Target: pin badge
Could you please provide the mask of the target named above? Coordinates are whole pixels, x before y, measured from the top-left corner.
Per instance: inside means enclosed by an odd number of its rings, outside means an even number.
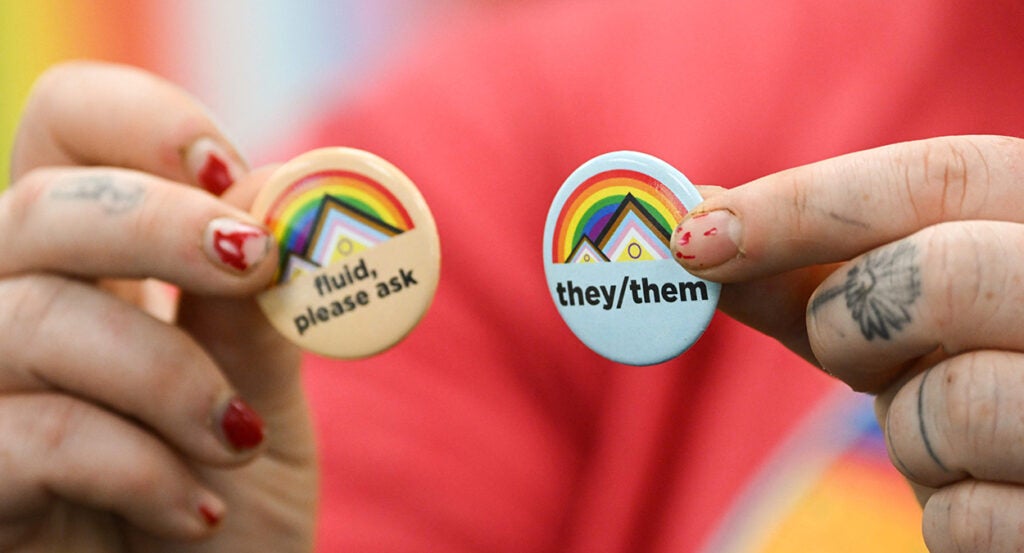
[[[439,279],[440,249],[435,223],[425,201],[411,181],[392,164],[371,153],[348,148],[326,148],[306,153],[281,166],[272,176],[253,204],[252,213],[268,227],[279,244],[279,266],[273,285],[256,298],[272,325],[290,340],[308,350],[335,358],[361,358],[383,351],[398,342],[412,330],[430,305]]]
[[[704,333],[716,309],[721,285],[692,276],[671,258],[670,236],[685,214],[703,200],[685,175],[657,157],[626,151],[604,154],[585,163],[569,176],[554,198],[545,226],[543,253],[547,284],[558,311],[577,338],[597,353],[616,362],[634,365],[648,365],[666,361],[684,352]]]

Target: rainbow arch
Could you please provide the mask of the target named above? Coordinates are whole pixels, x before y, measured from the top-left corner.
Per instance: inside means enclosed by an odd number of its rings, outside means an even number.
[[[310,174],[290,185],[268,209],[264,222],[278,241],[284,258],[290,253],[297,255],[304,254],[326,197],[329,196],[401,232],[414,228],[413,222],[406,209],[390,190],[365,175],[345,170],[327,170]]]
[[[576,245],[585,236],[594,242],[629,193],[647,211],[653,221],[668,233],[672,231],[687,211],[675,195],[661,182],[646,174],[628,169],[617,169],[599,173],[586,180],[577,187],[566,201],[559,215],[553,235],[552,256],[553,263],[565,263]]]

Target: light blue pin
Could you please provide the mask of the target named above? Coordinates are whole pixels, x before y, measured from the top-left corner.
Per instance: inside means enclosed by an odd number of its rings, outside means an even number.
[[[598,354],[614,361],[632,365],[648,365],[663,362],[681,354],[700,338],[715,312],[721,285],[692,276],[673,260],[669,245],[672,232],[683,216],[703,200],[685,175],[658,158],[637,152],[623,151],[605,154],[586,162],[568,177],[553,200],[545,225],[543,255],[548,287],[559,313],[579,339]]]

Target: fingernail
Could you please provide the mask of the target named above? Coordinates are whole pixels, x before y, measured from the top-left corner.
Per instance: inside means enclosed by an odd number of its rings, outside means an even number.
[[[260,445],[264,438],[264,423],[261,417],[246,403],[236,396],[227,403],[220,418],[220,427],[223,437],[228,444],[237,451],[245,451],[250,450]]]
[[[265,258],[269,252],[271,244],[270,236],[266,230],[260,227],[228,218],[213,219],[207,226],[203,245],[206,255],[219,266],[233,272],[246,272]]]
[[[704,269],[717,266],[742,254],[742,250],[739,246],[742,233],[742,226],[738,218],[730,211],[722,209],[690,215],[676,228],[671,240],[673,255],[680,264],[689,269]]]
[[[222,521],[226,508],[223,502],[211,495],[207,494],[200,502],[197,511],[200,517],[208,528],[216,527]]]
[[[227,152],[222,146],[209,137],[202,137],[193,142],[184,152],[184,163],[189,174],[194,181],[212,194],[219,196],[225,191],[240,177],[244,170]]]

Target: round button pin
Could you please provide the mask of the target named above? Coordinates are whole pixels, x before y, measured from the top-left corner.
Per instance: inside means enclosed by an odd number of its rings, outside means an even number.
[[[304,349],[335,358],[361,358],[383,351],[398,342],[414,328],[432,301],[440,273],[440,247],[434,220],[422,196],[410,180],[392,164],[369,152],[347,148],[326,148],[302,154],[276,170],[255,201],[251,212],[269,228],[279,245],[279,266],[273,285],[256,299],[276,330]]]
[[[636,152],[623,151],[604,154],[585,163],[569,176],[554,198],[546,221],[543,246],[544,266],[550,293],[561,316],[580,340],[597,353],[613,361],[633,365],[650,365],[668,360],[687,350],[706,330],[717,306],[721,285],[692,276],[671,258],[670,236],[685,214],[703,200],[685,175],[656,157]]]

